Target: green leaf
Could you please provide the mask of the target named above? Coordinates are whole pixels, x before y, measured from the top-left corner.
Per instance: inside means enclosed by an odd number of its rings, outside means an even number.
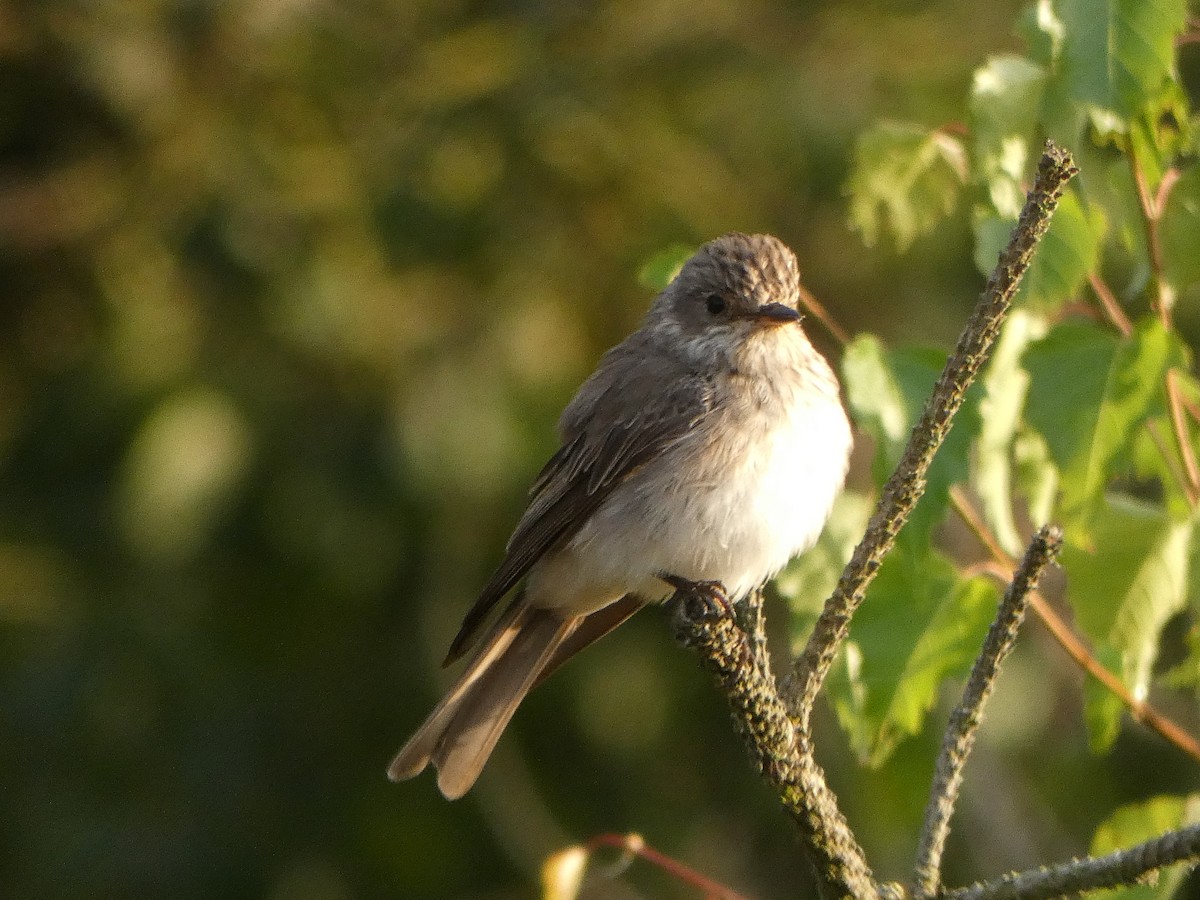
[[[1200,821],[1200,794],[1187,796],[1159,796],[1143,802],[1129,804],[1118,808],[1096,828],[1089,850],[1090,855],[1105,855],[1159,837],[1167,831],[1175,830]]]
[[[1104,218],[1096,206],[1088,213],[1075,190],[1067,190],[1063,195],[1047,232],[1039,245],[1017,295],[1017,303],[1049,313],[1075,298],[1088,275],[1097,266],[1101,240],[1105,230]],[[990,274],[1016,223],[1015,218],[1007,219],[991,214],[984,214],[977,218],[975,225],[976,240],[975,263],[981,273]]]
[[[1024,309],[1017,309],[1008,318],[997,341],[990,362],[979,382],[983,393],[979,403],[980,427],[974,450],[972,485],[979,497],[985,518],[1003,547],[1011,554],[1020,555],[1023,543],[1013,519],[1013,448],[1020,422],[1030,376],[1019,366],[1021,356],[1030,342],[1043,336],[1047,330],[1045,320]]]
[[[1090,104],[1115,113],[1126,120],[1132,119],[1143,106],[1160,91],[1165,81],[1174,80],[1175,38],[1185,27],[1187,9],[1185,0],[1063,0],[1054,6],[1061,19],[1064,31],[1058,77],[1061,92],[1076,103]]]
[[[1057,309],[1077,295],[1089,274],[1097,268],[1101,240],[1105,231],[1105,221],[1099,207],[1085,207],[1076,191],[1070,190],[1064,193],[1046,234],[1040,243],[1021,287],[1019,301],[1044,310]]]
[[[1135,697],[1146,697],[1158,649],[1160,631],[1167,620],[1187,605],[1193,520],[1176,521],[1156,506],[1124,497],[1112,495],[1096,512],[1088,546],[1067,542],[1060,558],[1067,576],[1070,598],[1079,626],[1098,646],[1114,648],[1119,654],[1119,673]]]
[[[1066,28],[1055,9],[1052,0],[1037,0],[1027,8],[1018,19],[1017,31],[1024,39],[1034,61],[1044,67],[1049,67],[1060,57]]]
[[[1125,849],[1158,837],[1169,831],[1188,826],[1200,821],[1200,796],[1194,795],[1187,796],[1157,796],[1146,801],[1123,806],[1114,811],[1096,830],[1089,851],[1092,856],[1099,856]],[[1107,900],[1163,900],[1175,896],[1188,872],[1188,866],[1177,864],[1160,871],[1155,879],[1094,894]]]
[[[935,552],[916,554],[897,550],[884,561],[866,599],[852,623],[851,634],[830,678],[829,689],[833,706],[856,754],[865,763],[876,767],[884,762],[901,740],[918,732],[943,680],[966,673],[977,654],[998,602],[998,591],[991,581],[983,578],[961,579],[948,559]]]
[[[1025,413],[1027,423],[1043,438],[1051,459],[1060,470],[1062,497],[1059,515],[1065,516],[1064,527],[1083,518],[1088,508],[1098,502],[1105,483],[1102,463],[1114,454],[1113,443],[1121,437],[1102,425],[1111,370],[1119,347],[1119,338],[1093,325],[1072,323],[1058,326],[1044,339],[1033,344],[1025,354],[1024,365],[1032,378]]]
[[[977,270],[984,276],[989,276],[996,266],[1000,255],[1008,243],[1016,226],[1015,219],[1004,218],[982,207],[976,214],[973,224],[974,238],[973,261]],[[1036,262],[1036,254],[1032,262]]]
[[[1176,519],[1186,519],[1191,515],[1192,503],[1182,483],[1186,477],[1182,460],[1174,434],[1172,421],[1168,414],[1160,414],[1148,419],[1145,427],[1136,430],[1130,447],[1130,474],[1127,492],[1146,497],[1152,497],[1165,512]],[[1185,390],[1190,377],[1176,369]],[[1191,441],[1193,448],[1197,447],[1193,428],[1186,439]]]
[[[873,472],[877,485],[882,485],[895,468],[946,360],[944,352],[932,349],[912,348],[888,350],[873,336],[867,335],[850,342],[843,357],[842,372],[849,407],[854,421],[874,439],[876,444]],[[980,426],[977,412],[979,390],[970,391],[951,431],[931,466],[927,476],[927,488],[905,531],[919,544],[926,539],[945,513],[950,485],[967,479],[970,442]]]
[[[1146,239],[1145,221],[1138,199],[1136,186],[1124,141],[1115,147],[1099,145],[1092,141],[1083,141],[1076,153],[1076,162],[1088,177],[1079,179],[1079,187],[1089,208],[1102,210],[1104,225],[1104,265],[1106,278],[1114,279],[1113,286],[1119,297],[1136,298],[1149,282],[1152,273]]]
[[[874,480],[881,485],[899,459],[914,417],[889,361],[885,347],[878,338],[870,334],[863,334],[853,340],[845,349],[842,364],[842,376],[851,414],[857,424],[871,435],[875,442]]]
[[[825,601],[832,593],[844,568],[862,537],[875,504],[874,497],[848,490],[838,497],[824,529],[814,546],[792,562],[775,580],[776,588],[789,604],[793,647],[797,650],[802,647]]]
[[[1023,180],[1029,167],[1029,145],[1036,128],[1046,76],[1044,68],[1022,57],[1007,55],[994,57],[974,73],[970,99],[971,123],[976,178],[982,180],[993,208],[1000,216],[1015,221],[1024,202]]]
[[[1139,113],[1133,120],[1129,132],[1129,150],[1151,192],[1156,191],[1168,167],[1174,165],[1181,153],[1185,151],[1190,138],[1191,124],[1189,120],[1188,98],[1182,87],[1176,81],[1166,81],[1156,95],[1147,99]]]
[[[1160,225],[1164,267],[1163,277],[1177,295],[1181,295],[1200,282],[1200,171],[1193,169],[1178,180],[1171,190]]]
[[[1025,426],[1018,433],[1013,443],[1013,478],[1018,493],[1024,501],[1030,522],[1044,524],[1053,521],[1058,492],[1059,476],[1057,468],[1052,461],[1045,441],[1040,434]]]
[[[902,252],[919,236],[928,232],[954,209],[967,173],[966,153],[960,141],[940,131],[904,123],[882,122],[862,133],[857,144],[854,162],[847,186],[850,199],[851,222],[868,246],[874,246],[884,228],[890,228],[898,250]]]
[[[1141,323],[1130,337],[1122,340],[1090,324],[1065,324],[1054,329],[1046,338],[1030,346],[1023,361],[1032,378],[1026,410],[1026,422],[1041,434],[1060,473],[1062,494],[1060,517],[1069,537],[1085,545],[1090,518],[1112,479],[1121,471],[1136,428],[1164,408],[1163,378],[1169,366],[1187,366],[1187,354],[1177,335],[1168,332],[1155,320]]]
[[[637,275],[639,283],[648,288],[657,291],[663,290],[676,276],[684,263],[692,256],[697,248],[681,243],[674,243],[653,254],[643,265]]]
[[[1167,672],[1158,677],[1158,681],[1169,687],[1183,689],[1200,690],[1200,634],[1193,626],[1184,637],[1187,650],[1186,656]],[[1200,610],[1200,527],[1193,530],[1191,546],[1189,550],[1189,581],[1187,589],[1189,605],[1193,621]]]
[[[1093,753],[1100,754],[1110,751],[1120,733],[1125,706],[1122,700],[1096,678],[1085,678],[1083,688],[1084,716],[1088,734],[1089,747]],[[1092,649],[1098,662],[1110,671],[1121,671],[1121,653],[1115,648],[1101,643]]]

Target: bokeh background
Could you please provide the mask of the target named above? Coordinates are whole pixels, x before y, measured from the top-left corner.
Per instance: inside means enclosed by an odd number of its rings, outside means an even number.
[[[856,134],[881,115],[937,124],[960,120],[971,71],[993,53],[1016,49],[1016,2],[646,0],[585,3],[430,0],[5,0],[0,11],[0,895],[17,898],[501,898],[534,896],[539,862],[550,852],[605,831],[639,831],[654,846],[757,898],[802,896],[808,880],[790,829],[748,767],[717,693],[654,612],[644,614],[558,675],[526,702],[475,792],[449,805],[426,779],[397,786],[384,780],[386,762],[446,684],[437,663],[522,508],[525,487],[551,451],[555,416],[604,349],[635,328],[652,295],[638,274],[655,253],[736,229],[775,232],[797,250],[807,284],[847,329],[948,347],[979,288],[966,210],[901,257],[886,246],[867,249],[848,227],[844,185]],[[1089,757],[1079,709],[1080,677],[1033,627],[1004,679],[951,845],[952,882],[1084,851],[1094,826],[1117,803],[1195,786],[1196,772],[1172,750],[1132,728],[1107,758]],[[858,769],[830,721],[822,722],[823,759],[882,877],[905,877],[934,752],[932,736],[907,743],[882,772]],[[695,897],[640,863],[619,879],[590,881],[587,897]]]

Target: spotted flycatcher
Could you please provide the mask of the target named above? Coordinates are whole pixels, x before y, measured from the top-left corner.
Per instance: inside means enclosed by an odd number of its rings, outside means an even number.
[[[664,601],[673,591],[668,581],[719,582],[736,603],[814,543],[844,482],[852,438],[833,371],[798,324],[798,265],[792,251],[772,236],[731,233],[702,246],[654,302],[641,328],[606,354],[559,419],[561,447],[534,481],[529,506],[507,545],[505,557],[471,610],[450,647],[447,664],[475,649],[466,669],[393,761],[388,772],[393,781],[411,778],[433,762],[442,794],[456,799],[471,787],[520,701],[535,683],[579,650],[606,634],[645,604]],[[496,604],[523,580],[514,598],[489,628],[483,625]]]

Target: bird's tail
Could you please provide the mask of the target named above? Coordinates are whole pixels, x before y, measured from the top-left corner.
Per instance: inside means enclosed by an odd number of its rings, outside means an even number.
[[[519,596],[496,622],[458,680],[396,756],[389,767],[388,776],[395,782],[416,776],[431,762],[438,770],[438,787],[447,799],[460,798],[473,785],[517,706],[537,680],[540,673],[581,619],[565,619],[553,612],[529,607]]]

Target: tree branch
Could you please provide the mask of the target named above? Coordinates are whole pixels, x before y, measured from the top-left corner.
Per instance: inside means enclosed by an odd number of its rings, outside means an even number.
[[[840,810],[813,755],[811,744],[795,727],[778,692],[773,674],[754,650],[753,640],[737,623],[728,605],[703,594],[711,586],[697,585],[692,589],[680,585],[670,603],[679,641],[697,652],[703,667],[714,675],[731,707],[736,730],[743,736],[754,764],[775,791],[785,810],[801,830],[803,843],[825,897],[849,900],[875,900],[879,894],[864,855]]]
[[[1040,594],[1036,592],[1030,597],[1030,607],[1055,640],[1079,666],[1118,698],[1129,711],[1132,718],[1196,760],[1200,762],[1200,743],[1180,726],[1161,712],[1148,700],[1136,698],[1120,678],[1103,665],[1087,645]],[[951,503],[967,525],[985,546],[996,562],[1010,568],[1014,563],[959,487],[955,486],[950,489]]]
[[[1002,878],[944,892],[941,900],[1042,900],[1135,883],[1150,873],[1174,863],[1200,858],[1200,825],[1193,825],[1166,834],[1130,848],[1105,855],[1007,875]]]
[[[898,468],[883,489],[879,505],[833,596],[826,604],[803,655],[794,664],[800,698],[797,721],[791,719],[778,691],[761,643],[739,627],[727,601],[712,584],[687,585],[676,581],[676,593],[670,602],[680,641],[698,652],[703,666],[715,675],[730,704],[736,729],[742,734],[755,763],[799,827],[823,895],[838,900],[867,900],[904,896],[900,886],[876,884],[864,856],[814,756],[810,728],[812,706],[853,616],[882,560],[925,489],[925,475],[931,459],[945,437],[967,389],[985,361],[1018,286],[1067,181],[1078,172],[1068,152],[1047,141],[1034,186],[1012,236],[926,406]],[[759,613],[751,609],[751,630],[758,633]]]
[[[993,688],[1001,664],[1013,647],[1029,601],[1043,572],[1061,549],[1062,529],[1044,525],[1031,543],[1007,590],[965,687],[962,700],[950,718],[937,764],[918,848],[915,870],[916,896],[930,898],[936,896],[941,889],[941,861],[949,831],[949,823],[957,801],[967,760],[972,749],[984,706]]]
[[[1018,286],[1066,184],[1078,171],[1068,151],[1048,141],[1034,183],[1017,225],[983,293],[913,432],[900,464],[883,488],[878,506],[837,587],[819,617],[805,649],[794,665],[796,696],[795,709],[802,732],[808,733],[812,708],[837,651],[848,633],[849,625],[879,567],[925,489],[925,476],[933,456],[943,441],[971,383],[986,359]]]

